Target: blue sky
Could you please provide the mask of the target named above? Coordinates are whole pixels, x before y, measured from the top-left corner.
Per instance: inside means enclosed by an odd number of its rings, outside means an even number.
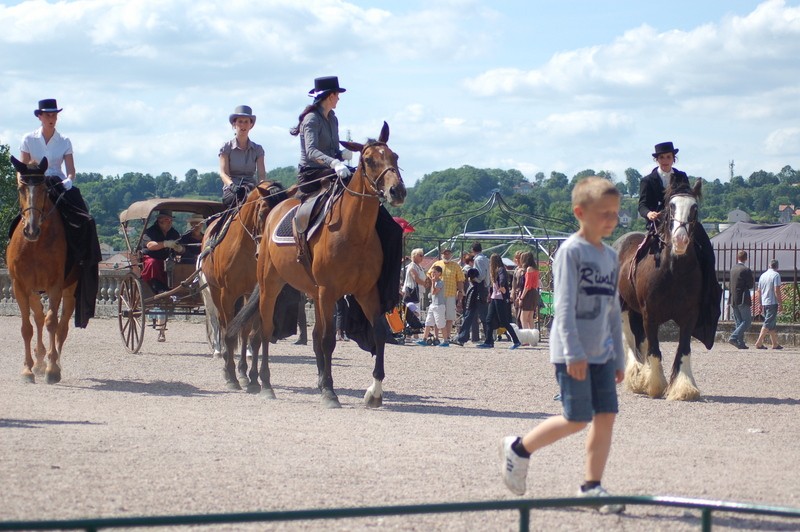
[[[0,141],[17,153],[21,136],[39,125],[32,113],[38,99],[56,97],[63,108],[58,129],[73,140],[77,170],[112,175],[133,171],[182,176],[189,169],[218,170],[218,148],[232,135],[226,119],[236,105],[250,104],[259,118],[251,137],[266,148],[268,168],[297,165],[298,140],[288,135],[317,76],[338,75],[346,90],[337,109],[342,130],[358,141],[377,135],[384,119],[392,126],[390,145],[398,152],[405,179],[411,184],[430,172],[464,165],[521,170],[531,180],[537,172],[559,171],[571,176],[588,168],[613,172],[621,181],[628,166],[646,174],[654,165],[650,156],[654,144],[671,139],[680,149],[678,167],[698,177],[728,180],[728,161],[735,160],[735,173],[746,177],[756,170],[779,171],[783,165],[800,166],[800,1],[673,1],[655,9],[652,3],[630,0],[495,1],[471,0],[381,2],[322,0],[209,1],[205,0],[88,0],[55,2],[33,1],[0,3],[0,98]]]

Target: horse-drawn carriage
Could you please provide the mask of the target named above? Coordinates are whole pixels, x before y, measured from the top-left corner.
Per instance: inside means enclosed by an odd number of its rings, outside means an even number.
[[[194,262],[181,261],[174,250],[169,250],[169,256],[164,262],[167,278],[167,290],[156,293],[150,285],[142,280],[142,271],[144,264],[143,244],[146,230],[157,217],[159,211],[168,210],[174,213],[175,227],[182,227],[191,215],[199,215],[206,219],[224,210],[223,204],[215,201],[175,198],[156,198],[133,203],[119,215],[119,219],[131,258],[130,270],[120,284],[118,302],[118,319],[121,336],[127,350],[132,353],[138,352],[143,344],[145,326],[149,325],[161,334],[165,331],[168,317],[175,316],[206,315],[201,292],[202,288],[199,273]]]

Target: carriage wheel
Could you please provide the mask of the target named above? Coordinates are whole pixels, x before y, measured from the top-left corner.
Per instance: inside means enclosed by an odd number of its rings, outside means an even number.
[[[137,353],[140,349],[144,338],[145,322],[146,317],[144,312],[143,293],[141,281],[133,275],[129,275],[122,280],[118,301],[118,318],[120,331],[123,342],[130,353]]]

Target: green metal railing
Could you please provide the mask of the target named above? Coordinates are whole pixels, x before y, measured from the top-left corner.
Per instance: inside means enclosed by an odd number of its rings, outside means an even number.
[[[516,510],[520,514],[519,531],[528,531],[530,527],[530,511],[534,509],[572,507],[589,507],[607,504],[617,504],[674,507],[701,510],[701,530],[710,531],[712,527],[712,512],[720,512],[800,519],[800,508],[779,507],[676,497],[624,496],[613,496],[598,498],[573,498],[527,499],[412,505],[277,511],[238,513],[77,519],[38,521],[0,521],[0,530],[78,530],[95,531],[107,528],[227,524],[242,523],[290,521],[432,514]]]

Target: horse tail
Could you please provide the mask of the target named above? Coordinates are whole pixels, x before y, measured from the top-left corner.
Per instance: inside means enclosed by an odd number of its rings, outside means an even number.
[[[228,341],[239,339],[238,338],[239,333],[244,325],[250,323],[254,318],[259,309],[260,291],[258,283],[248,298],[247,302],[229,323],[226,329],[225,336]]]

